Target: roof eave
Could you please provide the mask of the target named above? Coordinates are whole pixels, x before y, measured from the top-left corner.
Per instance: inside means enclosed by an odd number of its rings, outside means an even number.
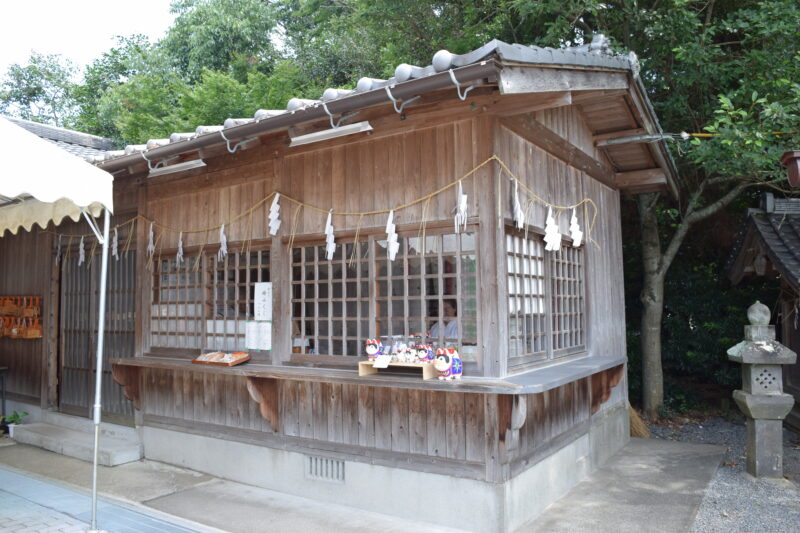
[[[322,104],[318,104],[249,123],[224,129],[224,137],[233,142],[258,136],[290,127],[302,123],[327,118],[328,114]],[[422,78],[414,79],[390,87],[392,97],[399,101],[448,87],[453,85],[449,70]],[[334,115],[341,115],[378,104],[391,103],[389,94],[384,87],[340,98],[326,103],[327,111]],[[156,161],[225,142],[219,133],[211,133],[145,151],[149,161]],[[494,59],[487,59],[471,65],[453,69],[453,73],[461,85],[497,75],[502,65]],[[143,161],[142,153],[135,153],[98,163],[103,170],[114,172]]]

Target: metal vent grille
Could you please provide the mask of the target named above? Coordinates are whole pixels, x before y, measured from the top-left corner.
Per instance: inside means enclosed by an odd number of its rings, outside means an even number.
[[[306,460],[305,475],[307,479],[321,480],[338,483],[344,483],[345,479],[345,462],[329,458],[313,456],[306,456]]]

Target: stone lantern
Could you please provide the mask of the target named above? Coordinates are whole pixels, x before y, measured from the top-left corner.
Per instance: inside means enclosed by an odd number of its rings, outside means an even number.
[[[783,476],[783,463],[782,421],[790,411],[794,403],[794,397],[782,392],[782,366],[795,363],[796,353],[775,340],[774,326],[769,326],[770,310],[758,301],[748,309],[747,315],[751,325],[745,327],[745,340],[728,350],[729,360],[742,363],[742,389],[733,392],[734,400],[747,417],[747,470],[752,476],[779,478]]]

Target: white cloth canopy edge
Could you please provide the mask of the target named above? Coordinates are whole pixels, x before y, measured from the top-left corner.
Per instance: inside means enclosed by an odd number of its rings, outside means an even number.
[[[0,229],[10,231],[12,235],[17,234],[20,228],[30,232],[35,224],[44,230],[51,221],[57,226],[66,218],[76,222],[81,218],[81,207],[68,199],[60,199],[53,202],[42,202],[34,198],[29,198],[18,203],[0,208]],[[102,203],[96,202],[89,205],[86,209],[92,216],[99,217],[104,209]],[[0,233],[1,238],[4,233]]]
[[[44,229],[52,219],[58,225],[66,216],[77,222],[83,208],[87,208],[92,215],[99,216],[103,207],[113,211],[113,176],[76,156],[5,119],[0,116],[0,153],[3,157],[4,163],[0,173],[0,195],[20,201],[0,206],[0,237],[7,229],[16,234],[20,226],[29,231],[35,223]]]

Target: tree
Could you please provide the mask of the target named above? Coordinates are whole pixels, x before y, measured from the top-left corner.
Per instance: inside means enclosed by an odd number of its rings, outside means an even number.
[[[59,126],[68,125],[76,113],[76,103],[73,96],[75,86],[73,78],[77,70],[72,63],[59,55],[45,55],[33,52],[25,66],[14,64],[9,67],[0,85],[0,112],[28,120]]]
[[[155,48],[144,35],[134,35],[127,37],[117,37],[117,46],[113,47],[87,66],[84,71],[83,82],[75,87],[74,96],[79,109],[73,127],[79,130],[114,139],[119,139],[121,134],[115,125],[112,117],[101,112],[100,103],[103,95],[111,89],[124,83],[137,74],[153,70]]]
[[[172,11],[177,15],[173,24],[160,44],[185,79],[191,83],[200,79],[204,70],[221,71],[244,69],[245,75],[249,65],[263,65],[268,70],[277,55],[272,42],[275,19],[271,3],[259,0],[178,0],[172,3]]]

